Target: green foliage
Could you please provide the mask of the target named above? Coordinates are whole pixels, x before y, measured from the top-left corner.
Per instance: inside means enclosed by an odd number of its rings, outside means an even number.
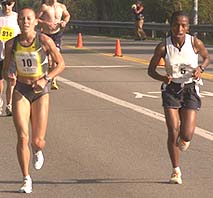
[[[213,24],[213,11],[212,13],[213,7],[213,1],[211,0],[201,0],[203,1],[199,1],[199,20],[198,18],[199,23],[204,24]]]
[[[79,20],[96,20],[97,10],[95,5],[94,0],[64,0],[63,2],[67,7],[67,8],[71,15],[72,19]]]
[[[16,4],[18,4],[15,6],[19,9],[25,7],[30,7],[34,9],[36,11],[37,11],[41,3],[41,0],[16,0]]]
[[[101,20],[124,21],[130,21],[134,19],[132,10],[131,9],[131,5],[137,1],[135,0],[58,0],[64,3],[67,7],[72,16],[72,19],[85,20]],[[141,0],[144,6],[144,13],[146,22],[158,22],[162,23],[169,19],[173,11],[181,8],[186,11],[192,16],[193,4],[194,0]],[[213,0],[198,0],[199,7],[198,10],[198,14],[199,18],[198,19],[199,23],[208,24],[213,24]],[[18,4],[18,8],[25,6],[30,6],[37,10],[42,0],[17,0]]]

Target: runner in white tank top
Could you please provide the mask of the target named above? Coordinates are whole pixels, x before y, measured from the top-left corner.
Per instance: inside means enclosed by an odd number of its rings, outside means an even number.
[[[0,104],[0,115],[2,112],[2,108],[3,104],[2,95],[4,87],[3,80],[3,76],[2,72],[3,68],[4,52],[5,46],[5,42],[14,37],[21,32],[20,31],[17,21],[17,13],[12,10],[15,4],[15,0],[1,0],[2,11],[1,9],[0,12]],[[9,82],[7,79],[6,99],[6,104],[7,102],[6,109],[6,114],[8,115],[12,115],[12,94],[15,84],[15,78],[14,80]]]
[[[189,30],[189,17],[184,11],[175,11],[171,17],[170,30],[171,32],[169,37],[167,37],[165,41],[158,44],[149,65],[148,74],[155,79],[163,82],[161,89],[162,89],[162,98],[168,133],[168,137],[167,146],[173,168],[170,183],[182,184],[181,172],[179,166],[179,150],[184,151],[188,148],[194,133],[196,121],[197,112],[201,106],[201,101],[199,95],[197,94],[196,87],[197,81],[201,80],[201,74],[209,64],[210,60],[208,52],[201,40],[188,34]],[[157,69],[158,64],[161,58],[165,58],[166,65],[165,68],[166,71],[164,75],[158,72]],[[200,66],[198,63],[198,55],[200,55],[202,60]]]
[[[195,52],[193,47],[194,37],[186,33],[185,37],[185,41],[182,47],[179,50],[172,42],[171,36],[170,36],[166,38],[166,54],[165,59],[166,65],[165,67],[167,74],[172,76],[172,81],[176,83],[185,83],[185,84],[193,82],[195,80],[192,75],[194,70],[198,67],[198,54]]]

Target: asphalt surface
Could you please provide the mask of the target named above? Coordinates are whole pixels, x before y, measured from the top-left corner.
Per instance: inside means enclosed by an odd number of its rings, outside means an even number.
[[[33,194],[25,195],[17,193],[22,178],[16,155],[16,134],[11,117],[0,117],[1,134],[0,143],[1,157],[0,176],[0,197],[6,198],[27,197],[44,198],[48,197],[57,198],[154,198],[171,198],[187,197],[196,198],[200,197],[211,198],[213,194],[213,168],[212,143],[213,139],[212,122],[213,108],[212,99],[213,95],[212,64],[208,68],[204,77],[204,84],[201,88],[202,102],[202,107],[198,115],[196,132],[189,150],[181,155],[180,164],[183,176],[183,185],[170,185],[168,181],[172,170],[166,146],[167,133],[161,104],[160,91],[160,83],[150,78],[147,74],[147,66],[155,47],[158,42],[149,40],[141,42],[121,39],[121,45],[123,57],[114,57],[115,45],[116,38],[112,38],[83,35],[83,48],[76,48],[77,35],[64,35],[62,52],[66,65],[66,69],[58,78],[60,90],[50,92],[50,112],[46,139],[47,143],[44,151],[45,157],[44,167],[39,171],[35,171],[31,165],[30,170],[33,181]],[[213,49],[208,46],[211,55]],[[163,72],[162,66],[159,70]]]

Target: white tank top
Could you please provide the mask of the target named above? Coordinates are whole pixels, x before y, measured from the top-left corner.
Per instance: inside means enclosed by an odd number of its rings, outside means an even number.
[[[3,60],[4,58],[4,54],[5,42],[10,39],[14,37],[21,32],[20,31],[17,21],[17,14],[16,12],[12,12],[11,15],[7,16],[5,16],[0,10],[0,60]]]
[[[172,82],[179,83],[186,83],[184,84],[190,83],[194,81],[192,74],[194,70],[198,65],[198,54],[196,54],[193,48],[192,42],[194,38],[194,37],[186,33],[185,42],[181,48],[179,49],[173,45],[172,41],[170,36],[166,38],[166,52],[165,61],[166,65],[165,67],[167,74],[171,75],[173,78]]]

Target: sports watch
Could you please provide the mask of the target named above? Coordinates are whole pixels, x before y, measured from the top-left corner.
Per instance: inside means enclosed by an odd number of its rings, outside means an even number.
[[[46,74],[45,73],[44,78],[48,83],[51,82],[52,78],[50,77]]]
[[[204,72],[204,68],[201,64],[199,67],[201,71],[202,74]]]

